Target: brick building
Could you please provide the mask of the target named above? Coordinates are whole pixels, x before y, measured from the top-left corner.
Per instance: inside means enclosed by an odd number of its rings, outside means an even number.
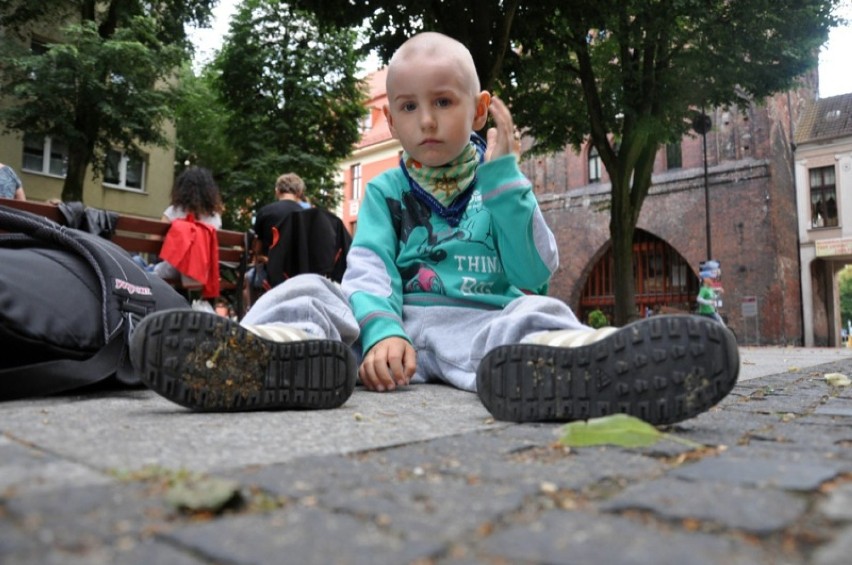
[[[706,136],[710,229],[713,258],[721,262],[724,295],[721,311],[742,343],[801,344],[803,335],[799,256],[796,226],[797,214],[792,145],[793,131],[805,104],[816,96],[815,74],[800,90],[781,94],[746,108],[714,109],[707,112],[713,124]],[[693,311],[698,290],[697,274],[699,263],[707,258],[704,156],[702,136],[693,135],[659,151],[654,168],[653,185],[639,219],[634,246],[638,314],[664,307]],[[587,146],[576,152],[571,147],[556,155],[524,157],[521,167],[530,179],[560,249],[560,267],[551,284],[549,293],[566,301],[582,319],[595,307],[610,312],[613,304],[609,248],[609,181],[598,156]],[[356,224],[359,197],[369,180],[387,168],[397,166],[401,147],[391,137],[380,108],[386,101],[383,70],[369,76],[371,117],[361,142],[340,171],[345,190],[343,218],[352,229]]]

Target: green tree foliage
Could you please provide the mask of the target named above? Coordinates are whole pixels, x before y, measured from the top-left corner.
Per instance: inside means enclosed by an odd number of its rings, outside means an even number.
[[[339,196],[336,165],[349,154],[360,136],[359,121],[366,112],[364,86],[356,75],[359,60],[355,50],[357,39],[355,31],[319,24],[312,15],[292,9],[288,4],[274,0],[244,0],[232,22],[226,42],[213,64],[217,76],[216,87],[229,115],[226,132],[237,163],[228,176],[224,193],[233,221],[245,226],[253,209],[274,199],[274,181],[283,172],[296,172],[306,181],[308,197],[316,204],[331,207]]]
[[[840,301],[840,307],[841,325],[846,328],[849,321],[852,321],[852,269],[846,268],[839,273],[838,282]]]
[[[292,5],[312,11],[323,21],[361,29],[363,33],[362,49],[364,53],[375,52],[386,63],[398,47],[412,35],[420,31],[437,31],[455,38],[467,46],[472,53],[483,90],[491,90],[501,75],[504,58],[514,56],[509,46],[515,44],[513,27],[523,0],[446,0],[438,2],[404,2],[392,0],[293,0]],[[557,0],[528,3],[542,4],[544,12],[561,3]]]
[[[142,144],[168,145],[163,127],[171,115],[174,98],[167,85],[173,82],[173,73],[190,54],[185,32],[186,24],[206,24],[216,0],[162,0],[154,4],[141,0],[5,0],[0,3],[0,15],[5,33],[0,70],[4,91],[10,94],[11,105],[3,109],[0,119],[6,131],[52,136],[65,141],[69,148],[68,170],[62,193],[63,200],[82,200],[84,179],[89,165],[96,175],[102,171],[107,150],[119,149],[135,155]],[[46,52],[35,54],[29,48],[28,40],[32,35],[49,40]]]
[[[196,75],[188,64],[181,69],[179,77],[180,88],[175,113],[175,124],[177,132],[176,160],[178,164],[178,171],[189,165],[201,166],[213,170],[218,178],[223,172],[231,169],[237,163],[235,153],[228,141],[227,132],[229,113],[219,95],[216,83],[218,75],[210,66],[203,69]]]
[[[682,139],[700,108],[759,102],[767,95],[790,88],[802,74],[816,65],[818,51],[836,21],[831,11],[841,0],[597,0],[446,0],[441,2],[405,3],[386,0],[303,0],[295,2],[334,22],[357,25],[366,17],[371,34],[367,45],[377,49],[384,61],[409,34],[422,30],[440,31],[457,38],[471,48],[482,84],[508,99],[517,123],[536,141],[532,152],[558,151],[569,144],[577,148],[592,144],[597,150],[611,180],[611,239],[614,253],[615,323],[620,326],[635,315],[635,292],[632,268],[632,238],[644,200],[648,194],[655,155],[662,144]]]

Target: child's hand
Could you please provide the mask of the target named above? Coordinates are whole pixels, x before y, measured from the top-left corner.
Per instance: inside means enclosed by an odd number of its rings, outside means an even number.
[[[359,378],[366,389],[380,392],[393,390],[398,386],[404,386],[408,384],[416,369],[416,353],[412,345],[405,339],[398,337],[388,337],[375,344],[366,355],[359,370]]]
[[[489,161],[510,153],[520,154],[520,137],[514,126],[511,114],[507,106],[498,97],[492,97],[489,109],[495,125],[487,131],[487,146],[484,160]]]

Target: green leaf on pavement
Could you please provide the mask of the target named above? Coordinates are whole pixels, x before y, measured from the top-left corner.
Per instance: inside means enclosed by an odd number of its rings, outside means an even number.
[[[582,421],[571,422],[562,428],[564,434],[559,440],[561,444],[573,447],[579,447],[603,445],[613,445],[623,447],[644,447],[652,445],[663,438],[684,445],[692,449],[704,448],[702,444],[660,431],[652,425],[638,418],[624,414],[616,414],[608,416]]]
[[[608,416],[582,421],[571,422],[563,427],[563,435],[560,440],[562,444],[574,447],[579,447],[601,445],[614,445],[624,447],[643,447],[652,445],[658,441],[665,435],[650,424],[638,418],[624,414],[614,414]]]

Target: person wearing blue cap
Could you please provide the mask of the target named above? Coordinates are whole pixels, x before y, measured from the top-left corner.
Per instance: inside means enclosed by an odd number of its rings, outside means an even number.
[[[697,298],[699,315],[711,318],[723,324],[725,324],[716,310],[716,292],[712,284],[713,278],[711,274],[703,270],[700,274],[702,284]]]

